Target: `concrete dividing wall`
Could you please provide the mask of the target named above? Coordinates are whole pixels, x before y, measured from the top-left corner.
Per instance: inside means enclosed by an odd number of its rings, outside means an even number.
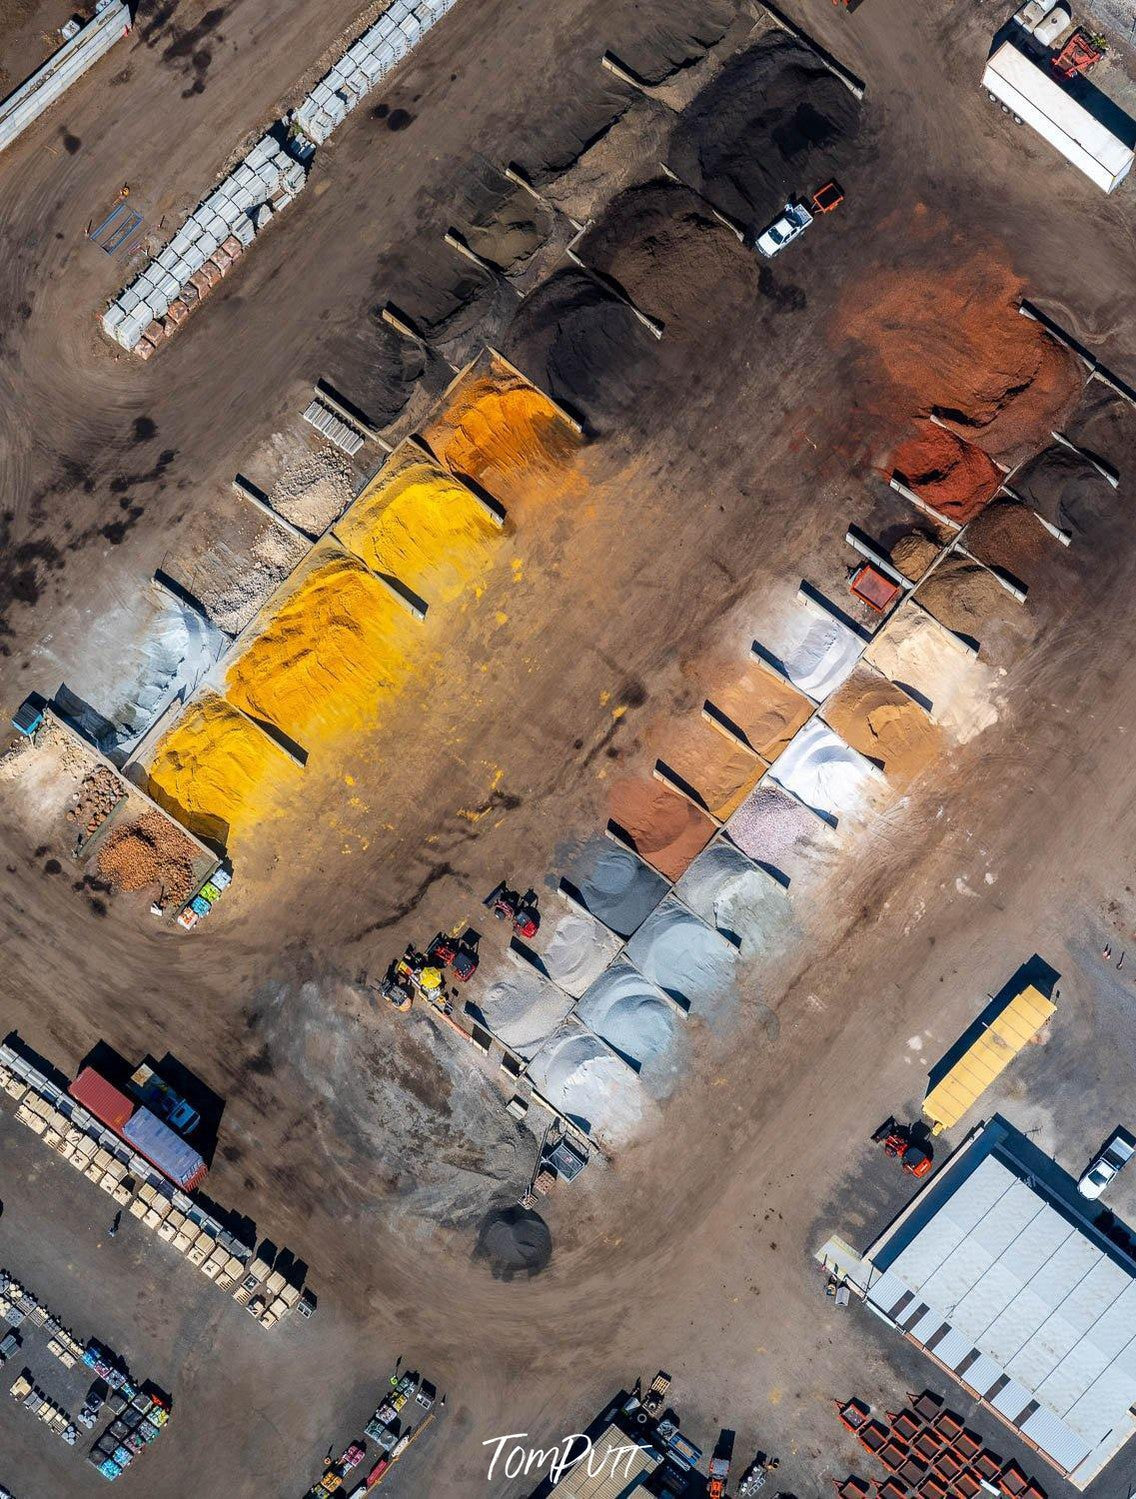
[[[123,0],[112,1],[0,105],[0,152],[8,146],[121,38],[131,29],[130,10]]]

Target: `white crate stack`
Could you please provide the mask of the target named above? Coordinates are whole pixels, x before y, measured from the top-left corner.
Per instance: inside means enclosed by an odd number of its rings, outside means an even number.
[[[145,360],[184,321],[277,213],[290,203],[306,183],[306,167],[289,155],[270,134],[260,139],[240,164],[203,201],[167,245],[111,303],[101,318],[103,331],[124,348]]]
[[[292,114],[292,122],[317,146],[324,143],[336,128],[362,101],[411,51],[420,38],[451,8],[456,0],[395,0],[375,25],[362,35],[335,64]]]

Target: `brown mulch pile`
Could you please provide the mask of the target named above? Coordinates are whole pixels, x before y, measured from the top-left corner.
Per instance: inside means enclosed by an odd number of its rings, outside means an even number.
[[[162,904],[181,904],[193,894],[197,884],[193,864],[197,851],[173,823],[156,810],[144,814],[135,822],[110,834],[99,853],[99,872],[113,887],[126,891],[137,891],[155,883],[162,887]]]

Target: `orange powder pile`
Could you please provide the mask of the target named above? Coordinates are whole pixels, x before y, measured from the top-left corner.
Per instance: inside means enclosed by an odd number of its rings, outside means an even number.
[[[825,705],[824,718],[846,743],[880,765],[893,785],[901,788],[907,785],[937,757],[943,746],[942,731],[923,708],[897,686],[870,668],[862,665],[858,667]]]
[[[451,394],[446,410],[427,427],[424,435],[433,451],[453,472],[471,477],[497,498],[523,476],[525,480],[562,476],[581,443],[578,435],[551,401],[496,356],[488,356],[488,367],[472,369]]]

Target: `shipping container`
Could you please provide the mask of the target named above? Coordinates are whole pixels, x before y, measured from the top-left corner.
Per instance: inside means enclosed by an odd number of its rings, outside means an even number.
[[[956,1124],[1000,1073],[1037,1034],[1055,1012],[1057,1006],[1031,984],[1013,997],[997,1016],[977,1032],[947,1072],[929,1089],[923,1104],[923,1113],[932,1122],[932,1133],[936,1134]]]
[[[135,1149],[184,1190],[192,1190],[207,1174],[207,1166],[198,1152],[161,1121],[144,1106],[140,1106],[124,1127],[123,1136]]]
[[[129,1097],[115,1087],[92,1068],[84,1067],[68,1088],[69,1094],[98,1119],[119,1134],[134,1112],[135,1104]]]
[[[1136,136],[1136,126],[1115,104],[1101,96],[1110,116],[1116,121],[1120,134],[1082,104],[1052,73],[1007,41],[991,55],[982,78],[982,87],[1016,119],[1029,125],[1105,192],[1112,192],[1129,172],[1135,160],[1131,142]]]

